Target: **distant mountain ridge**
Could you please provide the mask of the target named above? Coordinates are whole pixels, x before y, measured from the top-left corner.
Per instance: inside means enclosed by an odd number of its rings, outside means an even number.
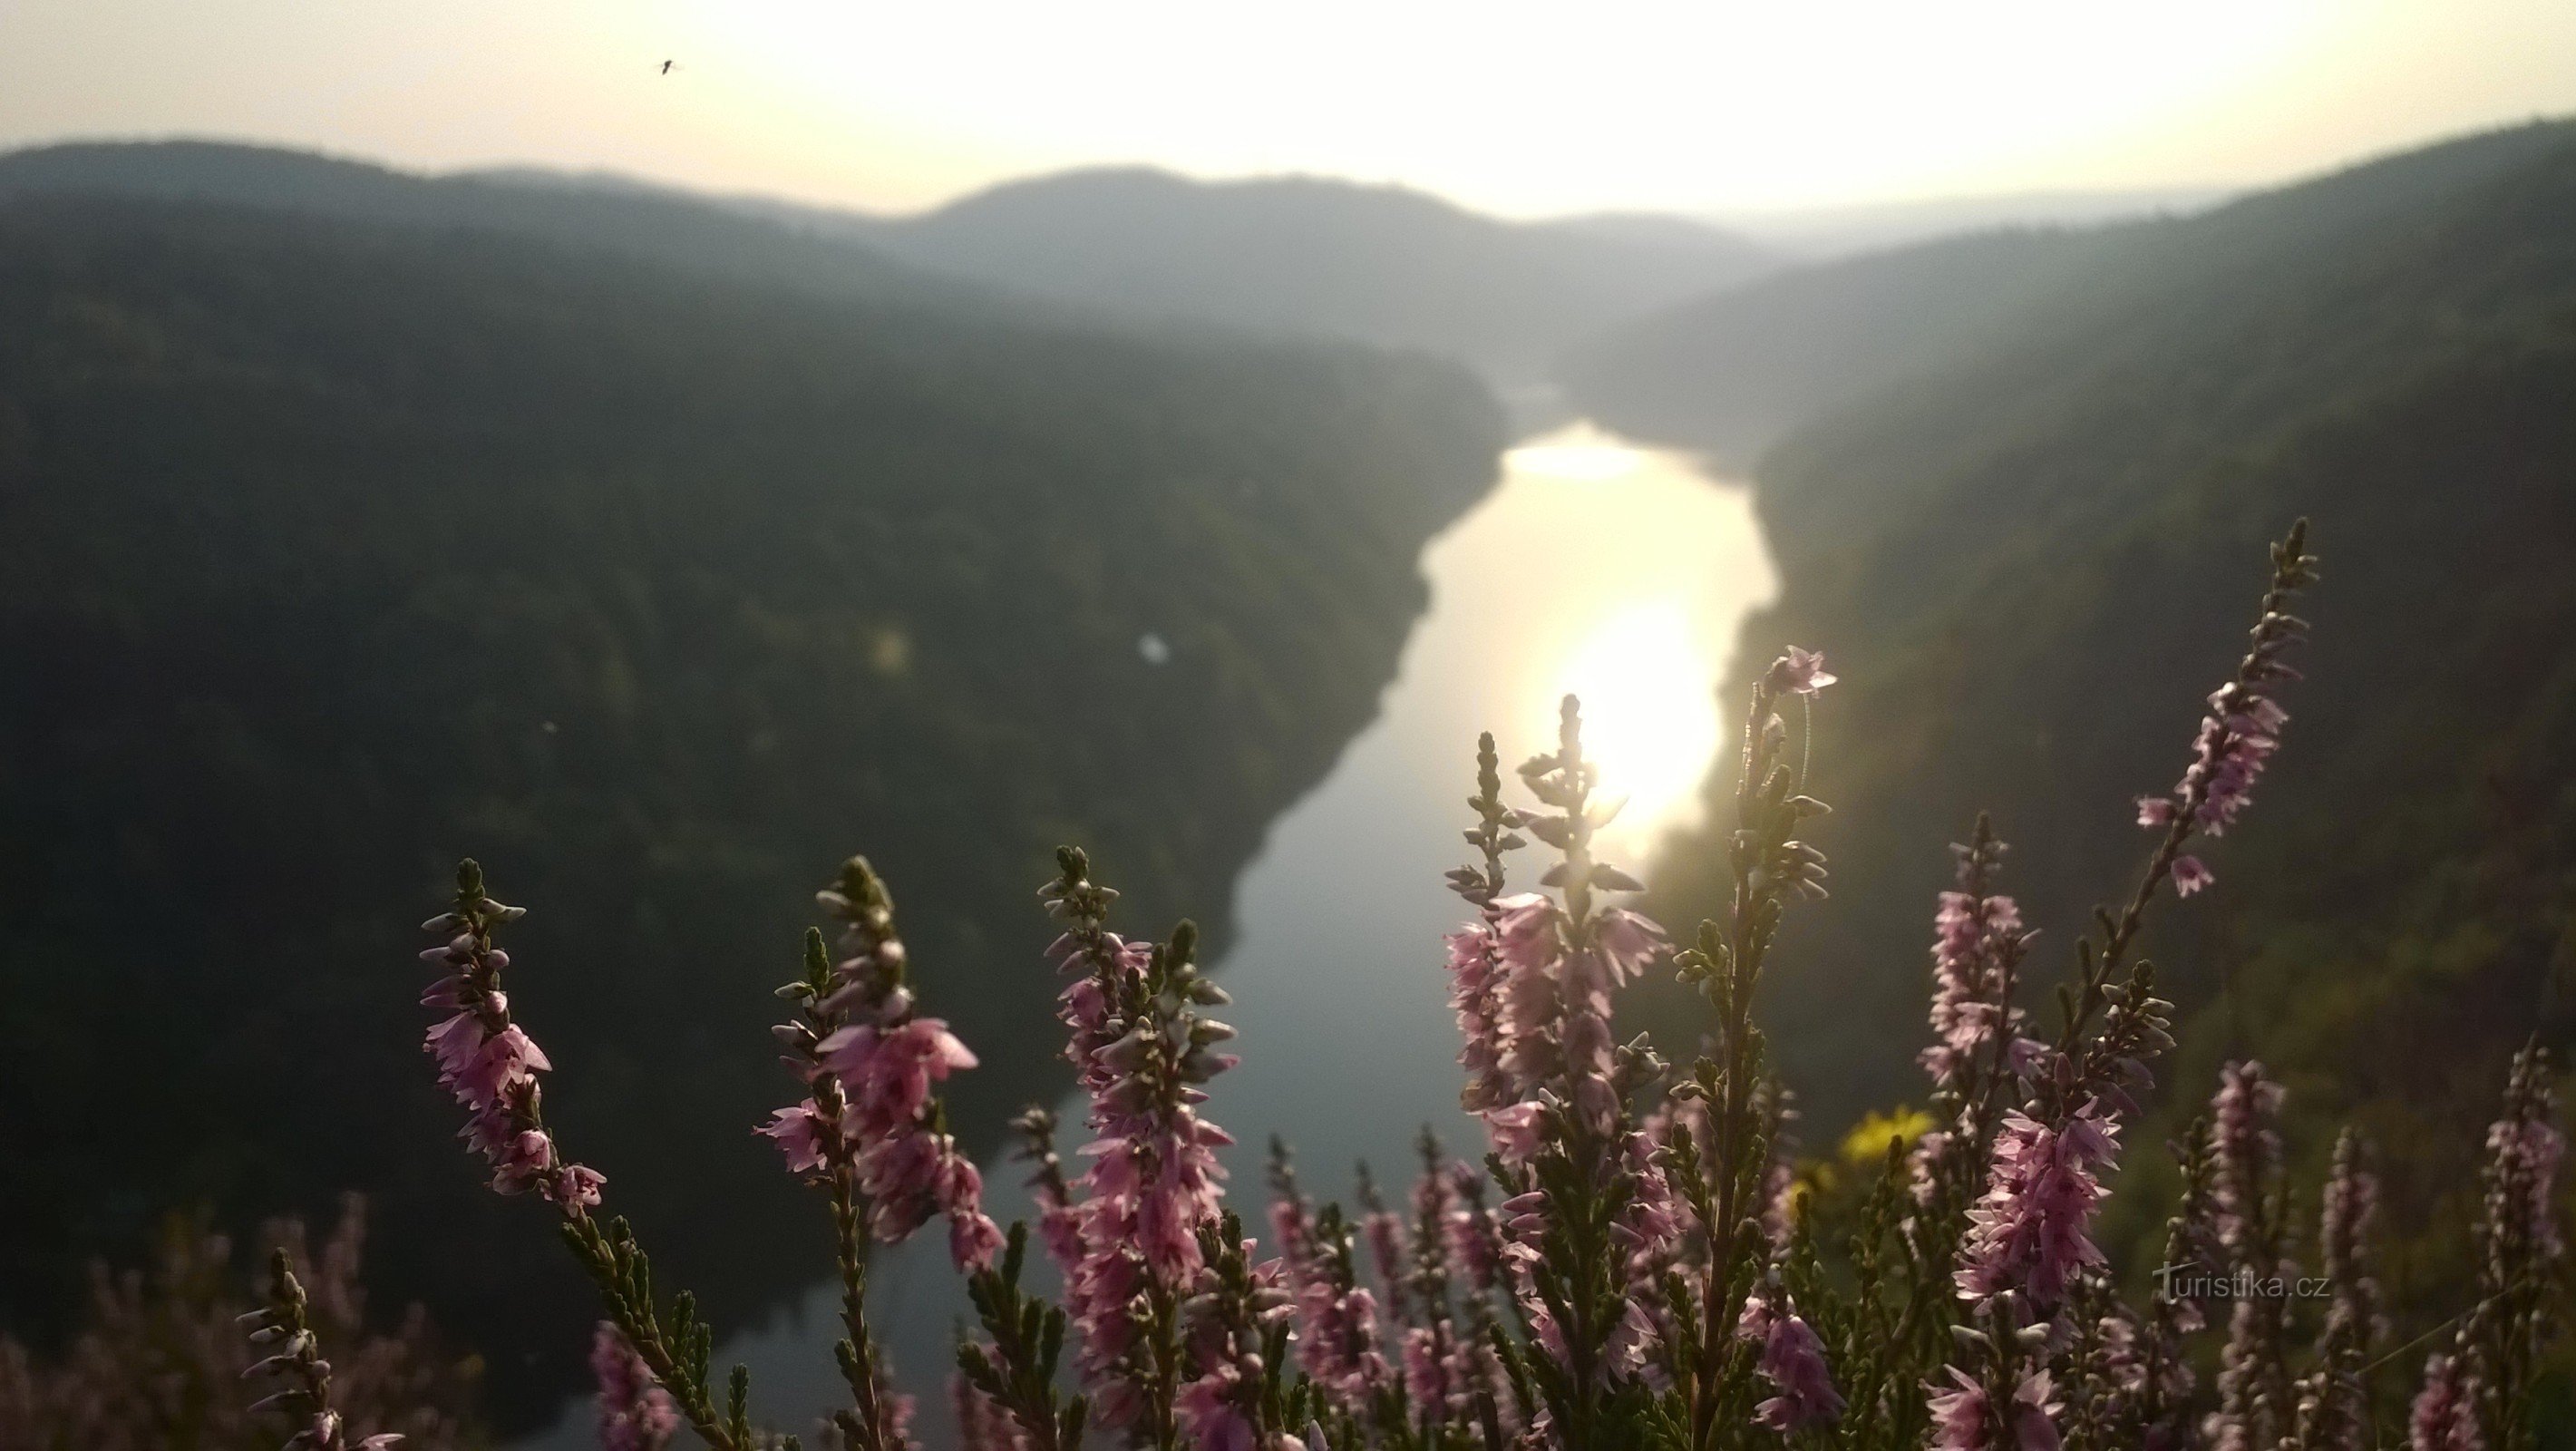
[[[1147,168],[1072,171],[997,187],[916,218],[890,221],[873,237],[911,262],[1055,297],[1141,315],[1180,317],[1298,333],[1338,335],[1455,354],[1508,381],[1536,379],[1555,352],[1601,327],[1761,274],[1781,259],[1739,238],[1678,218],[1609,216],[1528,223],[1501,222],[1406,189],[1295,177],[1206,183]]]
[[[1356,340],[1459,357],[1505,385],[1542,381],[1555,354],[1595,331],[1782,266],[1780,256],[1715,228],[1674,217],[1611,215],[1529,223],[1498,220],[1407,189],[1309,178],[1200,182],[1148,168],[1087,169],[1001,185],[918,216],[886,217],[739,197],[703,196],[611,175],[510,168],[429,177],[299,152],[202,142],[64,144],[0,156],[0,193],[70,191],[226,202],[394,224],[502,231],[838,296],[988,299],[998,308],[1047,308],[1164,328],[1175,324]]]

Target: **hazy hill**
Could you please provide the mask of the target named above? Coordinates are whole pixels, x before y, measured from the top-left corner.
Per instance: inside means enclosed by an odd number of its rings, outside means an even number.
[[[1773,255],[1718,230],[1671,218],[1609,216],[1529,224],[1505,223],[1408,189],[1296,178],[1202,184],[1150,168],[1076,171],[1002,186],[917,218],[892,221],[874,236],[880,245],[916,263],[1081,304],[1139,314],[1362,339],[1462,356],[1508,382],[1535,379],[1554,352],[1599,328],[1750,277],[1777,264]]]
[[[802,225],[691,194],[603,178],[517,170],[432,177],[364,162],[276,148],[208,142],[175,141],[142,143],[74,143],[0,154],[0,200],[12,195],[80,194],[166,201],[207,201],[340,220],[451,232],[500,233],[580,252],[608,251],[739,281],[783,286],[839,297],[931,300],[966,306],[983,292],[904,265],[850,234]]]
[[[128,1249],[164,1208],[202,1201],[231,1219],[321,1204],[342,1185],[388,1191],[374,1253],[390,1298],[421,1294],[489,1351],[505,1414],[576,1381],[585,1300],[542,1218],[481,1192],[420,1058],[414,928],[467,851],[533,913],[516,936],[513,999],[562,1069],[546,1109],[685,1279],[714,1286],[734,1324],[819,1270],[810,1205],[748,1129],[788,1092],[765,1037],[816,886],[847,851],[869,851],[894,880],[923,991],[986,1055],[955,1101],[975,1139],[1053,1078],[1045,924],[1031,895],[1057,840],[1089,841],[1142,929],[1220,905],[1267,822],[1315,780],[1370,713],[1423,596],[1417,549],[1489,484],[1502,425],[1484,391],[1456,367],[1343,347],[1166,339],[1003,320],[986,308],[826,299],[478,229],[422,229],[394,186],[395,227],[204,203],[35,195],[0,198],[0,783],[0,1313],[22,1326],[61,1306],[91,1251]]]
[[[1742,467],[1801,425],[1927,371],[1953,369],[1988,346],[2024,346],[2029,338],[2050,334],[2080,348],[2170,298],[2188,306],[2232,278],[2332,251],[2384,228],[2407,226],[2421,206],[2488,181],[2564,139],[2564,127],[2535,125],[2426,148],[2200,213],[2087,228],[2013,229],[1967,235],[1781,272],[1630,324],[1571,349],[1558,370],[1575,402],[1614,428],[1705,448]]]
[[[2576,941],[2576,799],[2565,764],[2576,741],[2576,424],[2576,127],[2559,124],[2435,147],[2141,233],[2153,246],[2097,255],[2054,301],[1790,439],[1762,469],[1759,488],[1785,580],[1779,607],[1748,629],[1754,659],[1786,640],[1826,649],[1844,678],[1818,710],[1815,792],[1841,808],[1817,835],[1834,858],[1834,900],[1790,926],[1771,1008],[1780,1054],[1825,1130],[1862,1105],[1923,1096],[1900,1051],[1918,1043],[1933,899],[1974,811],[1988,807],[2015,844],[2008,881],[2048,932],[2047,971],[2058,971],[2088,905],[2124,894],[2143,845],[2126,802],[2178,776],[2205,692],[2239,654],[2267,537],[2306,512],[2328,562],[2283,758],[2241,830],[2211,854],[2218,888],[2168,910],[2149,947],[2187,1015],[2180,1092],[2203,1098],[2219,1056],[2257,1055],[2287,1076],[2302,1124],[2353,1110],[2391,1152],[2398,1234],[2465,1225],[2476,1189],[2462,1158],[2501,1078],[2502,1056],[2535,1028],[2562,1046],[2574,1025],[2560,981]],[[1686,920],[1714,902],[1717,839],[1685,841],[1658,874],[1659,904]],[[2435,1274],[2439,1235],[2402,1255],[2391,1274],[2401,1293]],[[2133,1161],[2154,1165],[2160,1132],[2133,1132]],[[2298,1147],[2312,1164],[2331,1136],[2312,1127]]]
[[[2099,240],[2065,232],[2013,231],[1955,238],[1865,257],[1801,268],[1630,324],[1577,346],[1559,368],[1575,405],[1611,427],[1643,437],[1685,442],[1742,469],[1798,423],[1836,404],[1943,361],[2002,328],[2027,304],[2081,271]]]
[[[2235,188],[2169,187],[2127,190],[2049,190],[1710,214],[1707,221],[1787,254],[1817,260],[1885,250],[1963,233],[2014,229],[2088,227],[2162,214],[2179,215],[2203,211],[2234,194]]]
[[[0,155],[0,192],[66,192],[221,201],[408,226],[497,231],[578,247],[612,250],[726,276],[852,297],[932,296],[959,303],[1000,289],[1020,310],[1037,301],[1096,316],[1351,339],[1463,357],[1505,384],[1538,382],[1552,356],[1582,336],[1781,265],[1776,254],[1716,228],[1672,217],[1608,215],[1535,223],[1503,222],[1406,189],[1305,178],[1203,183],[1147,168],[1082,170],[999,186],[920,216],[893,217],[667,189],[612,176],[511,168],[433,177],[288,151],[213,142],[73,144]]]

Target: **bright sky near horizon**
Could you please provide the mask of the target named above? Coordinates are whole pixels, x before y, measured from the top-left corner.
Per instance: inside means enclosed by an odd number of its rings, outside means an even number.
[[[498,164],[608,169],[695,187],[893,211],[924,207],[1005,178],[1085,164],[1148,162],[1207,177],[1294,171],[1409,184],[1513,216],[1612,208],[1738,211],[2024,192],[2263,183],[2458,131],[2576,110],[2576,5],[2566,0],[2175,0],[2135,7],[2050,0],[1587,1],[1550,4],[1437,0],[913,0],[456,0],[317,5],[305,0],[0,0],[0,149],[71,138],[185,135],[282,143],[433,169]]]

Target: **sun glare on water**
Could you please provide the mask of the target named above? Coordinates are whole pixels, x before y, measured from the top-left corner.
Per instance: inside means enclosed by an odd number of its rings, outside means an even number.
[[[1603,794],[1627,800],[1616,826],[1633,854],[1650,845],[1656,831],[1687,818],[1718,742],[1713,686],[1718,667],[1676,598],[1636,604],[1602,622],[1560,667],[1560,689],[1581,698],[1586,750],[1601,768]]]
[[[1718,596],[1767,591],[1767,581],[1736,578],[1730,562],[1705,553],[1706,530],[1675,530],[1677,517],[1720,506],[1715,493],[1687,459],[1631,446],[1588,426],[1576,426],[1511,451],[1504,460],[1509,481],[1552,521],[1536,547],[1561,559],[1560,574],[1581,576],[1581,587],[1561,595],[1547,628],[1531,631],[1527,658],[1517,669],[1527,722],[1553,721],[1558,698],[1570,692],[1582,700],[1586,752],[1600,769],[1602,799],[1625,798],[1625,808],[1605,833],[1604,848],[1632,867],[1641,866],[1662,832],[1696,819],[1701,784],[1719,744],[1720,725],[1714,691],[1732,641],[1715,637],[1730,628],[1740,609],[1717,608]]]

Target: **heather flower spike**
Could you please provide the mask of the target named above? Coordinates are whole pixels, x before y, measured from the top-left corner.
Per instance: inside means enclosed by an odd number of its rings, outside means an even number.
[[[1223,1171],[1214,1154],[1232,1138],[1196,1112],[1208,1082],[1235,1062],[1216,1048],[1234,1035],[1232,1027],[1203,1013],[1227,998],[1196,966],[1197,929],[1184,920],[1164,944],[1129,942],[1106,928],[1115,892],[1091,880],[1087,856],[1070,846],[1058,851],[1059,875],[1041,895],[1067,928],[1048,954],[1071,979],[1060,1000],[1078,1083],[1089,1099],[1090,1167],[1073,1187],[1078,1254],[1067,1283],[1067,1312],[1083,1339],[1080,1366],[1096,1422],[1163,1445],[1179,1434],[1178,1395],[1188,1381],[1182,1310],[1209,1264],[1205,1231],[1218,1227]]]
[[[596,1328],[590,1362],[596,1387],[597,1428],[600,1451],[664,1451],[680,1426],[677,1408],[614,1322],[603,1322]]]
[[[2215,1170],[2214,1225],[2225,1268],[2246,1284],[2298,1278],[2286,1255],[2282,1145],[2275,1126],[2285,1093],[2256,1062],[2226,1064],[2209,1115],[2210,1158]],[[2217,1382],[2220,1403],[2205,1425],[2205,1435],[2215,1446],[2272,1446],[2291,1430],[2295,1402],[2286,1355],[2285,1299],[2260,1293],[2235,1300]]]
[[[601,1203],[602,1175],[563,1156],[543,1119],[536,1075],[551,1065],[513,1018],[501,976],[511,959],[493,941],[496,929],[525,915],[524,909],[502,905],[487,894],[480,865],[468,858],[458,868],[456,894],[448,910],[422,924],[443,942],[420,955],[442,973],[423,996],[423,1003],[451,1014],[429,1032],[426,1049],[439,1064],[439,1077],[469,1114],[463,1138],[495,1167],[495,1191],[507,1194],[533,1189],[560,1213],[565,1241],[599,1288],[613,1324],[683,1416],[714,1451],[753,1451],[746,1369],[736,1365],[719,1408],[708,1373],[713,1330],[697,1319],[694,1298],[684,1291],[673,1300],[667,1320],[653,1292],[649,1260],[622,1217],[603,1224],[590,1212]]]
[[[776,991],[797,1008],[797,1020],[773,1028],[787,1067],[808,1093],[757,1131],[776,1140],[790,1170],[824,1187],[830,1199],[844,1336],[834,1351],[853,1403],[832,1417],[840,1438],[851,1451],[889,1451],[908,1446],[913,1401],[893,1390],[865,1318],[866,1242],[899,1243],[934,1215],[946,1216],[952,1258],[961,1270],[984,1270],[1003,1240],[981,1209],[981,1175],[948,1133],[936,1086],[953,1073],[974,1067],[977,1061],[940,1018],[922,1016],[907,981],[908,951],[897,932],[892,895],[864,857],[852,857],[816,901],[841,926],[836,953],[818,929],[807,932],[803,975]]]
[[[2488,1132],[2483,1202],[2476,1233],[2479,1299],[2458,1324],[2449,1352],[2432,1355],[2410,1416],[2411,1446],[2432,1451],[2505,1451],[2530,1446],[2529,1421],[2542,1350],[2558,1310],[2549,1292],[2566,1253],[2555,1207],[2565,1138],[2558,1127],[2548,1055],[2534,1042],[2514,1057],[2502,1112]]]
[[[2384,1334],[2379,1287],[2370,1272],[2371,1240],[2377,1214],[2378,1184],[2366,1165],[2367,1149],[2355,1131],[2346,1128],[2338,1139],[2323,1196],[2318,1245],[2332,1300],[2316,1346],[2313,1369],[2302,1379],[2291,1442],[2298,1448],[2360,1448],[2367,1445],[2372,1431],[2370,1388],[2367,1379],[2376,1346]]]
[[[271,1254],[266,1305],[240,1319],[254,1347],[267,1353],[244,1374],[247,1378],[271,1380],[280,1387],[253,1405],[251,1410],[284,1412],[298,1427],[284,1443],[285,1451],[384,1451],[404,1439],[398,1434],[378,1434],[350,1441],[340,1413],[332,1405],[331,1364],[321,1357],[318,1339],[308,1322],[306,1292],[292,1272],[288,1252],[282,1247]]]

